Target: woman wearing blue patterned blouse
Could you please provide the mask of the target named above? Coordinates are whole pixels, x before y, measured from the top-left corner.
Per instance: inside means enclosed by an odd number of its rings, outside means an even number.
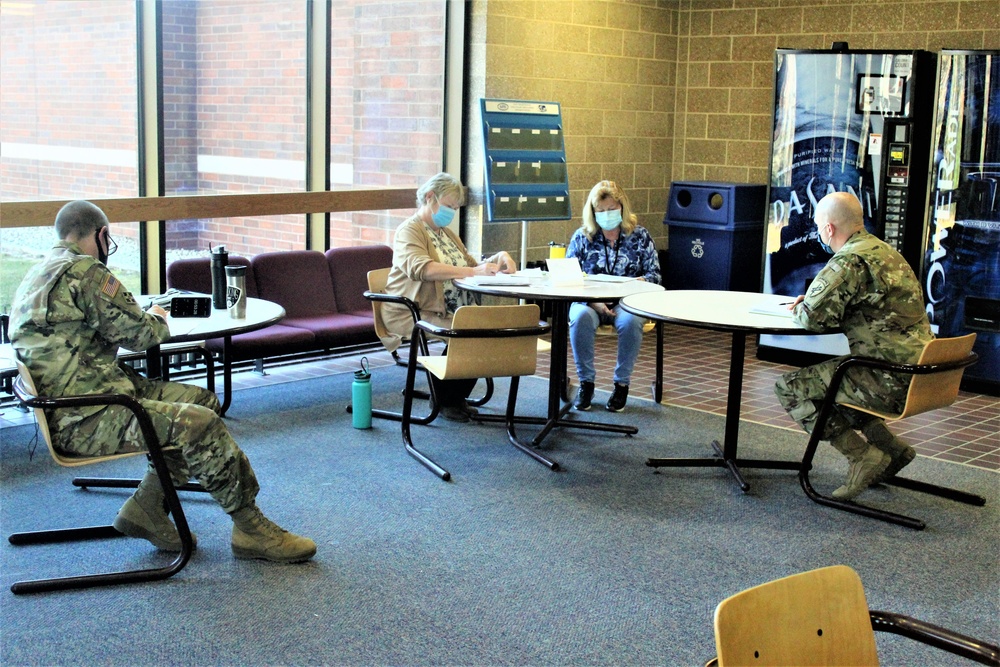
[[[661,277],[657,254],[651,235],[637,224],[637,217],[632,211],[626,194],[615,182],[604,180],[593,187],[583,208],[581,228],[574,233],[567,248],[567,257],[577,257],[584,273],[631,277],[659,284]],[[618,334],[618,353],[614,376],[614,390],[606,406],[608,411],[621,412],[626,404],[632,371],[640,349],[645,320],[621,309],[617,303],[573,303],[570,308],[570,338],[580,386],[574,406],[577,410],[589,410],[593,399],[595,378],[594,355],[596,330],[600,324],[613,324]]]

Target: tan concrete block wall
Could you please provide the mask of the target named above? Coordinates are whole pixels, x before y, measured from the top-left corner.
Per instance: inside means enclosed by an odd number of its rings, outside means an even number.
[[[482,193],[482,155],[478,106],[480,97],[560,101],[565,119],[573,210],[576,217],[588,189],[600,178],[613,178],[626,187],[645,225],[664,248],[668,239],[662,221],[670,182],[678,179],[767,183],[773,88],[773,53],[776,48],[828,48],[835,41],[847,41],[852,48],[884,49],[1000,48],[1000,14],[995,0],[561,0],[474,0],[468,4],[473,15],[473,43],[470,50],[470,115],[466,163],[468,184]],[[520,224],[477,226],[478,211],[472,206],[469,228],[474,241],[490,251],[501,248],[516,250],[520,245]],[[543,258],[548,240],[565,240],[580,222],[576,220],[530,224],[528,259]]]
[[[485,34],[473,27],[473,40],[482,34],[486,45],[472,45],[470,71],[477,72],[477,52],[487,75],[472,86],[469,112],[474,118],[467,127],[468,163],[467,183],[481,198],[483,179],[479,101],[480,97],[560,102],[564,122],[573,220],[529,223],[528,260],[546,258],[548,241],[565,242],[579,225],[579,214],[588,191],[600,179],[616,180],[626,190],[642,224],[664,245],[666,232],[661,221],[671,177],[675,94],[675,64],[678,2],[634,2],[595,0],[509,2],[492,0],[469,4],[475,22],[485,21]],[[521,223],[493,224],[482,226],[482,249],[491,252],[497,249],[520,251]],[[484,215],[473,205],[467,213],[470,219],[468,241],[475,244],[477,216]]]

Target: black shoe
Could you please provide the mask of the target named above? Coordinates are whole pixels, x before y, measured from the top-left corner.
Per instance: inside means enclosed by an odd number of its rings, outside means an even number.
[[[623,411],[627,401],[629,386],[615,383],[613,393],[606,405],[606,410],[613,412],[619,412]]]
[[[595,388],[594,382],[583,381],[580,386],[577,397],[574,402],[574,409],[581,411],[590,411]]]
[[[440,416],[449,421],[464,423],[469,421],[470,419],[469,413],[459,406],[448,406],[440,406]]]

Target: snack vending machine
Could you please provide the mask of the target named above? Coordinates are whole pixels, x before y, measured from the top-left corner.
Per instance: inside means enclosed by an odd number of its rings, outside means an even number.
[[[979,355],[978,363],[966,369],[963,387],[1000,396],[1000,51],[946,51],[940,52],[932,140],[931,179],[927,204],[927,228],[923,278],[927,312],[935,334],[943,338],[974,333],[978,335],[974,349]]]
[[[932,126],[935,54],[924,51],[852,51],[845,48],[834,50],[776,50],[775,63],[774,113],[762,291],[769,294],[800,295],[830,257],[820,245],[813,217],[815,206],[824,195],[836,191],[850,192],[861,200],[867,230],[900,250],[919,277],[923,247],[930,136]],[[804,364],[849,351],[845,336],[840,334],[819,336],[760,336],[758,357],[785,363]]]

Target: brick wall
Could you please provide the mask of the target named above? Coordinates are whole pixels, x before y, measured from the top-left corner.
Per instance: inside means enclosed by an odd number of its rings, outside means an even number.
[[[128,0],[113,0],[99,3],[46,3],[42,5],[4,6],[0,30],[4,89],[0,99],[0,142],[29,147],[25,158],[4,156],[0,192],[2,199],[53,199],[83,197],[134,196],[137,191],[137,169],[127,158],[136,151],[136,109],[135,4]],[[71,157],[94,148],[103,149],[101,164],[82,164]],[[38,161],[38,144],[68,148],[50,160]],[[50,29],[50,23],[61,26],[59,30]],[[15,96],[9,92],[16,89],[22,93]]]

